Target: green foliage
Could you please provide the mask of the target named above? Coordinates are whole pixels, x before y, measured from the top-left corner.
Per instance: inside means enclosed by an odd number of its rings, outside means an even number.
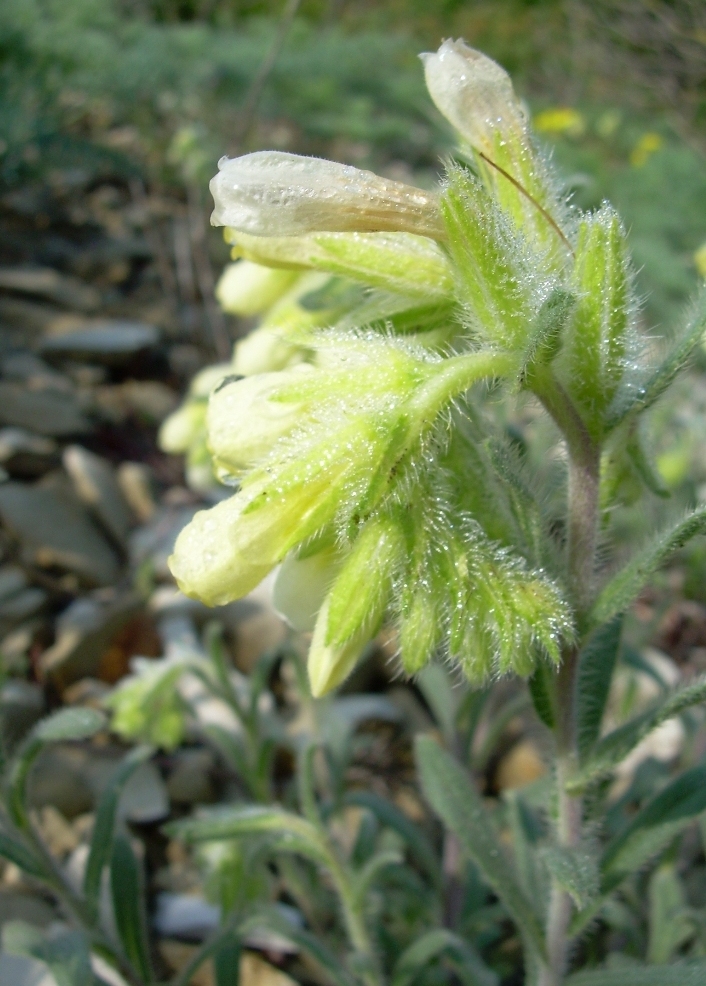
[[[611,889],[629,874],[636,871],[663,849],[697,816],[706,809],[706,767],[698,766],[684,772],[659,792],[608,845],[601,860],[601,868],[604,886]]]
[[[577,682],[577,747],[580,757],[584,759],[595,743],[600,733],[602,721],[620,645],[622,626],[622,616],[618,616],[595,631],[580,652]]]
[[[628,562],[602,589],[591,611],[590,622],[594,626],[606,623],[625,611],[645,584],[670,555],[706,529],[706,508],[698,508],[664,531],[659,533]]]
[[[36,959],[48,966],[58,986],[94,986],[95,981],[90,962],[88,943],[81,931],[62,931],[49,938],[35,927],[23,921],[8,921],[4,926],[2,932],[2,949],[7,953]]]
[[[544,952],[544,937],[532,907],[520,888],[484,809],[482,801],[462,767],[432,739],[420,736],[416,745],[416,755],[422,788],[433,809],[444,821],[459,840],[464,850],[474,861],[490,885],[494,889],[523,934],[529,948],[534,949],[541,956]]]
[[[147,930],[144,887],[142,868],[133,848],[129,837],[124,831],[117,831],[112,840],[112,851],[110,861],[110,882],[114,914],[118,933],[128,959],[138,971],[144,981],[148,983],[153,980]]]
[[[585,762],[577,773],[569,779],[568,785],[571,790],[580,790],[592,781],[608,773],[624,759],[632,749],[654,729],[661,724],[693,706],[706,701],[706,679],[700,678],[690,684],[675,690],[654,703],[642,713],[605,735],[595,744]]]

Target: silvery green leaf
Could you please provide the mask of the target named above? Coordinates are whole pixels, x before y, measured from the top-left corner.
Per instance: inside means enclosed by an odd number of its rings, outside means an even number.
[[[408,986],[423,969],[434,959],[445,953],[451,954],[460,960],[458,974],[465,986],[498,986],[498,975],[485,964],[472,945],[447,929],[439,928],[425,933],[408,947],[397,960],[392,975],[392,986]]]
[[[706,677],[702,677],[683,687],[669,693],[639,715],[602,737],[595,745],[586,760],[567,785],[568,791],[578,791],[600,776],[604,776],[617,766],[640,741],[659,725],[684,711],[692,706],[706,701]]]
[[[579,657],[576,691],[577,743],[580,757],[585,757],[593,746],[600,733],[600,729],[620,645],[622,626],[622,616],[618,616],[597,629],[582,648]]]
[[[457,837],[463,849],[476,864],[487,882],[492,887],[517,925],[528,948],[540,956],[544,954],[545,946],[543,934],[533,909],[519,885],[492,826],[482,799],[473,786],[465,770],[431,738],[422,736],[416,740],[416,758],[423,791],[431,806]]]
[[[598,896],[600,883],[597,860],[591,852],[581,847],[575,849],[555,845],[545,847],[542,851],[542,857],[549,871],[560,886],[570,894],[578,910],[582,910]]]
[[[694,819],[706,809],[706,766],[701,765],[686,771],[668,784],[644,807],[633,818],[615,837],[606,848],[601,861],[604,890],[617,886],[625,876],[637,870],[663,849]]]
[[[625,612],[647,582],[673,552],[684,546],[690,539],[706,531],[706,507],[702,506],[694,510],[665,530],[659,533],[644,547],[616,574],[610,580],[600,593],[589,616],[590,624],[595,627],[608,622],[619,614]]]
[[[611,969],[588,970],[569,976],[566,981],[566,986],[702,986],[706,978],[706,963],[681,963],[672,965],[651,966],[635,965],[621,965]]]

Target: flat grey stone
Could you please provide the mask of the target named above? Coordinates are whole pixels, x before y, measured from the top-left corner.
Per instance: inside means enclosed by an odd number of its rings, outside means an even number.
[[[137,354],[154,347],[158,344],[160,337],[158,329],[154,326],[138,322],[118,320],[107,320],[88,327],[60,334],[45,337],[40,344],[40,351],[46,355],[84,359],[108,365],[118,365],[127,362]]]
[[[149,761],[144,763],[134,772],[124,788],[120,801],[118,811],[119,817],[131,822],[140,824],[151,823],[166,818],[170,810],[169,799],[166,786],[159,772],[154,764]]]
[[[115,553],[90,517],[63,475],[52,473],[35,485],[11,482],[0,485],[0,517],[21,543],[23,558],[27,563],[47,568],[57,567],[74,573],[89,585],[109,585],[117,579],[120,569],[119,561]]]
[[[44,695],[41,687],[21,679],[9,679],[0,690],[0,722],[3,741],[8,749],[12,749],[25,736],[28,731],[42,716],[44,709]]]
[[[173,581],[166,561],[173,552],[176,540],[180,532],[191,520],[200,507],[193,505],[180,507],[164,507],[157,509],[150,521],[134,531],[130,538],[130,557],[133,565],[138,566],[147,561],[151,562],[155,576],[160,580]]]
[[[56,622],[56,642],[41,655],[40,668],[43,676],[50,677],[60,692],[81,679],[96,677],[102,657],[119,632],[140,609],[141,603],[136,595],[128,594],[107,604],[88,597],[80,598],[70,604]]]
[[[131,515],[112,466],[108,461],[78,445],[73,445],[66,448],[63,454],[63,464],[72,480],[78,497],[88,506],[111,537],[121,548],[125,548],[131,526]]]
[[[99,291],[75,278],[61,274],[52,268],[35,267],[31,268],[9,267],[0,267],[0,290],[4,289],[13,292],[47,299],[67,307],[87,312],[96,310],[101,305],[101,296]]]
[[[0,605],[20,592],[27,587],[28,583],[27,577],[23,570],[17,566],[11,565],[0,566]]]
[[[77,397],[74,393],[52,387],[32,388],[8,381],[0,381],[0,424],[14,426],[44,435],[59,436],[77,435],[91,431],[93,426],[84,413]]]
[[[15,350],[4,357],[0,362],[0,367],[4,379],[25,382],[30,382],[37,386],[51,386],[58,389],[71,390],[72,386],[71,381],[63,374],[54,369],[36,355],[25,350]]]
[[[34,434],[21,428],[7,427],[0,429],[0,463],[10,475],[19,478],[36,478],[58,465],[59,460],[57,443],[51,438]]]
[[[0,604],[0,632],[6,633],[18,623],[39,612],[48,600],[47,594],[42,588],[32,587],[23,590]]]
[[[94,793],[87,770],[88,756],[86,750],[75,744],[53,744],[44,749],[39,755],[31,771],[28,782],[28,807],[39,809],[47,805],[53,805],[68,820],[93,809],[95,801]]]

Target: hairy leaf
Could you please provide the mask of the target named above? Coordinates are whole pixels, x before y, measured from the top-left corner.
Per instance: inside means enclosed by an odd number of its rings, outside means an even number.
[[[706,979],[706,963],[655,966],[621,965],[613,969],[585,971],[569,976],[566,981],[566,986],[702,986]]]
[[[416,740],[416,760],[424,793],[430,804],[459,840],[465,852],[472,858],[487,881],[504,904],[530,948],[541,955],[544,951],[544,938],[533,908],[520,888],[493,829],[482,800],[463,768],[431,738],[422,736]]]
[[[394,968],[392,976],[392,986],[408,986],[419,972],[423,970],[428,963],[443,953],[450,953],[459,957],[465,971],[463,982],[468,986],[497,986],[498,980],[497,974],[487,967],[474,948],[460,937],[447,929],[438,928],[430,931],[420,937],[401,954]]]
[[[317,862],[325,864],[329,861],[328,852],[316,828],[308,821],[294,814],[275,808],[256,806],[248,806],[243,808],[226,809],[212,813],[208,816],[171,824],[165,828],[171,835],[189,842],[215,841],[259,834],[268,834],[276,838],[278,849],[302,853]]]
[[[628,401],[620,401],[611,414],[607,429],[613,429],[629,416],[634,416],[647,409],[655,403],[669,387],[682,370],[686,367],[706,332],[706,290],[702,290],[683,329],[672,341],[661,361],[637,386],[633,387]]]
[[[113,906],[118,933],[126,954],[145,982],[153,982],[147,931],[147,923],[144,908],[144,883],[140,864],[134,852],[128,836],[123,831],[114,835],[111,857],[110,877]]]
[[[107,726],[106,716],[97,709],[87,708],[71,708],[63,709],[40,721],[34,729],[32,734],[43,743],[82,740],[89,738]]]
[[[540,720],[550,729],[555,729],[556,717],[552,695],[552,684],[550,678],[551,672],[546,662],[538,662],[536,669],[528,680],[528,686],[534,707]]]
[[[577,740],[579,754],[583,759],[592,747],[599,736],[604,711],[620,646],[622,626],[622,614],[596,630],[581,650],[579,657],[576,692]]]
[[[288,921],[276,907],[262,907],[240,927],[240,932],[243,937],[259,929],[268,928],[295,944],[315,962],[334,986],[357,986],[357,981],[348,972],[340,957],[329,950],[318,938]]]
[[[667,530],[660,533],[632,558],[624,568],[615,575],[602,590],[590,614],[590,625],[597,626],[606,623],[627,609],[650,578],[672,553],[683,546],[693,537],[706,531],[706,507],[700,507],[690,513]]]
[[[26,786],[30,771],[37,757],[45,745],[51,742],[56,742],[87,739],[106,726],[106,717],[99,711],[88,708],[70,708],[63,709],[40,721],[32,730],[23,743],[11,766],[9,781],[9,797],[8,808],[13,821],[20,829],[26,829],[28,825],[25,800]]]
[[[629,752],[657,726],[694,705],[706,701],[706,675],[695,681],[670,693],[641,714],[604,736],[595,746],[584,764],[567,785],[567,790],[576,792],[580,790],[593,780],[608,773],[627,756]]]
[[[41,863],[35,856],[24,844],[4,833],[0,832],[0,856],[18,866],[22,871],[31,876],[42,878],[46,876],[44,869]]]
[[[701,765],[684,772],[660,791],[608,845],[601,860],[604,888],[608,889],[616,885],[628,874],[635,871],[660,851],[698,815],[706,809],[706,766]]]
[[[115,771],[102,795],[97,809],[88,859],[84,876],[84,894],[89,903],[95,905],[99,894],[103,868],[110,861],[117,810],[120,796],[127,782],[137,768],[148,759],[152,752],[151,747],[137,747],[130,752]]]
[[[549,871],[560,886],[570,894],[578,910],[582,910],[599,894],[599,877],[597,860],[589,851],[580,848],[574,850],[556,845],[546,847],[541,854]]]
[[[391,828],[404,838],[411,852],[434,885],[441,887],[441,873],[438,859],[433,847],[422,830],[392,803],[371,791],[349,791],[344,798],[344,804],[365,808],[372,812],[381,824]]]

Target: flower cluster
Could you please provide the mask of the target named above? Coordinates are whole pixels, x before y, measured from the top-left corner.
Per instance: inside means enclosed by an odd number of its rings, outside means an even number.
[[[504,70],[460,42],[449,42],[423,60],[429,93],[460,136],[460,150],[439,190],[429,192],[333,162],[276,152],[260,152],[221,162],[211,186],[216,204],[212,222],[225,225],[238,262],[230,275],[236,280],[263,266],[261,298],[275,283],[282,294],[253,335],[241,343],[232,372],[212,391],[205,416],[209,447],[220,478],[239,487],[233,497],[196,516],[178,539],[170,567],[183,590],[213,605],[241,597],[280,564],[276,597],[295,625],[313,631],[308,670],[315,695],[341,683],[387,616],[396,621],[402,665],[412,674],[438,652],[457,662],[473,681],[511,670],[528,675],[543,656],[557,662],[562,641],[574,632],[565,573],[548,558],[546,521],[515,454],[478,409],[479,384],[506,384],[535,394],[566,434],[602,442],[618,420],[628,392],[636,336],[630,313],[631,286],[621,225],[608,207],[585,217],[569,210],[549,167],[533,143],[525,113]]]

